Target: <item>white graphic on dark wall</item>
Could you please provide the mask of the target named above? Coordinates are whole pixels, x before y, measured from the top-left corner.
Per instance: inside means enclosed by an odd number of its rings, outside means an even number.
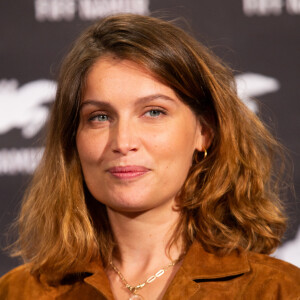
[[[300,0],[286,0],[286,8],[288,13],[294,15],[292,14],[296,15],[294,14],[300,14]]]
[[[149,0],[34,0],[35,17],[38,22],[48,21],[52,22],[67,21],[73,21],[77,16],[82,20],[92,20],[116,13],[133,13],[145,15],[149,13]]]
[[[258,112],[258,106],[254,98],[260,97],[267,94],[278,91],[280,88],[280,84],[278,80],[274,78],[259,74],[253,73],[246,73],[235,76],[237,91],[239,98],[247,105],[249,109],[256,113]]]
[[[111,1],[103,0],[78,0],[78,14],[80,19],[85,20],[92,20],[103,17],[109,15],[119,13],[133,13],[140,14],[144,15],[149,14],[149,0],[109,0]]]
[[[300,268],[300,257],[299,253],[300,247],[300,226],[296,235],[294,239],[284,243],[281,247],[280,246],[272,256],[284,260],[293,264]]]
[[[257,15],[261,16],[270,15],[279,15],[282,13],[283,1],[284,0],[243,0],[243,7],[244,13],[248,16]]]
[[[74,0],[36,0],[34,1],[35,7],[35,16],[36,20],[41,21],[61,21],[63,20],[67,21],[71,21],[75,18],[76,8],[76,4]]]
[[[31,174],[34,172],[42,157],[44,149],[43,147],[30,147],[28,148],[13,148],[7,149],[5,148],[0,150],[0,175],[8,175],[27,174]]]
[[[245,15],[249,17],[256,16],[260,17],[271,16],[280,16],[284,13],[285,9],[287,13],[293,15],[300,14],[300,0],[243,0],[243,10]]]
[[[13,129],[20,129],[21,133],[24,138],[31,138],[35,136],[44,125],[49,111],[48,107],[42,105],[54,101],[56,89],[56,84],[54,81],[46,80],[39,80],[28,83],[18,88],[18,81],[14,79],[10,80],[0,80],[0,134],[4,134]]]

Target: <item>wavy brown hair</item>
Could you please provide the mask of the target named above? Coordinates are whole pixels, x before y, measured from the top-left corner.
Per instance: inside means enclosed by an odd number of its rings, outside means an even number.
[[[188,34],[171,23],[155,18],[129,14],[105,17],[86,30],[77,40],[63,62],[58,82],[58,90],[49,123],[49,130],[44,155],[24,198],[19,219],[19,238],[16,245],[15,255],[20,255],[27,261],[31,262],[32,272],[37,275],[44,273],[59,277],[101,256],[104,263],[110,258],[114,243],[105,207],[91,196],[85,185],[77,152],[75,139],[79,121],[79,109],[88,71],[97,60],[104,55],[110,55],[135,62],[149,70],[159,81],[173,89],[183,102],[190,106],[199,119],[214,132],[213,142],[208,151],[208,156],[203,158],[200,152],[195,153],[193,165],[178,197],[178,205],[181,212],[180,233],[184,236],[187,247],[195,240],[199,240],[207,250],[217,253],[227,253],[235,249],[244,249],[268,254],[278,245],[285,228],[285,220],[274,182],[273,162],[281,148],[261,122],[239,99],[236,92],[233,75],[229,69],[206,48]],[[174,242],[179,237],[174,234]]]

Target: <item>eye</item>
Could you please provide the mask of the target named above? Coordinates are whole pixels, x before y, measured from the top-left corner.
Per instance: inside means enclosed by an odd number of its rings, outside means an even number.
[[[105,122],[110,120],[109,119],[108,115],[104,114],[99,114],[95,115],[89,118],[89,122],[90,121]]]
[[[166,112],[160,109],[152,109],[148,111],[144,114],[147,116],[151,116],[150,117],[154,118],[158,117],[163,114],[164,114],[165,116]]]

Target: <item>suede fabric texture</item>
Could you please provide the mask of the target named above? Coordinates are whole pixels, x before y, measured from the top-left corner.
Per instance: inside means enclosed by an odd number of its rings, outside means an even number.
[[[234,252],[229,255],[221,257],[207,252],[196,241],[189,250],[179,270],[164,295],[163,300],[170,300],[185,299],[190,300],[247,299],[264,300],[287,299],[295,300],[300,299],[300,269],[290,264],[265,255],[248,252]],[[32,300],[36,299],[43,300],[72,300],[76,299],[114,300],[108,279],[100,261],[91,264],[80,273],[67,276],[58,286],[49,286],[42,275],[39,282],[30,274],[28,265],[23,265],[12,270],[0,279],[0,300]]]

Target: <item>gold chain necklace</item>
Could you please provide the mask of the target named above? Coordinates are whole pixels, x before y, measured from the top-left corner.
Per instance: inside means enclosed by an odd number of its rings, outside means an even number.
[[[124,285],[132,294],[129,299],[130,300],[142,300],[144,299],[141,295],[137,294],[137,291],[142,288],[147,284],[148,284],[152,283],[155,279],[163,275],[167,269],[175,265],[179,260],[179,259],[176,260],[171,262],[157,271],[157,272],[142,283],[135,286],[131,286],[124,277],[122,273],[119,270],[113,263],[114,262],[110,261],[110,264],[113,269],[117,274],[121,280]]]

